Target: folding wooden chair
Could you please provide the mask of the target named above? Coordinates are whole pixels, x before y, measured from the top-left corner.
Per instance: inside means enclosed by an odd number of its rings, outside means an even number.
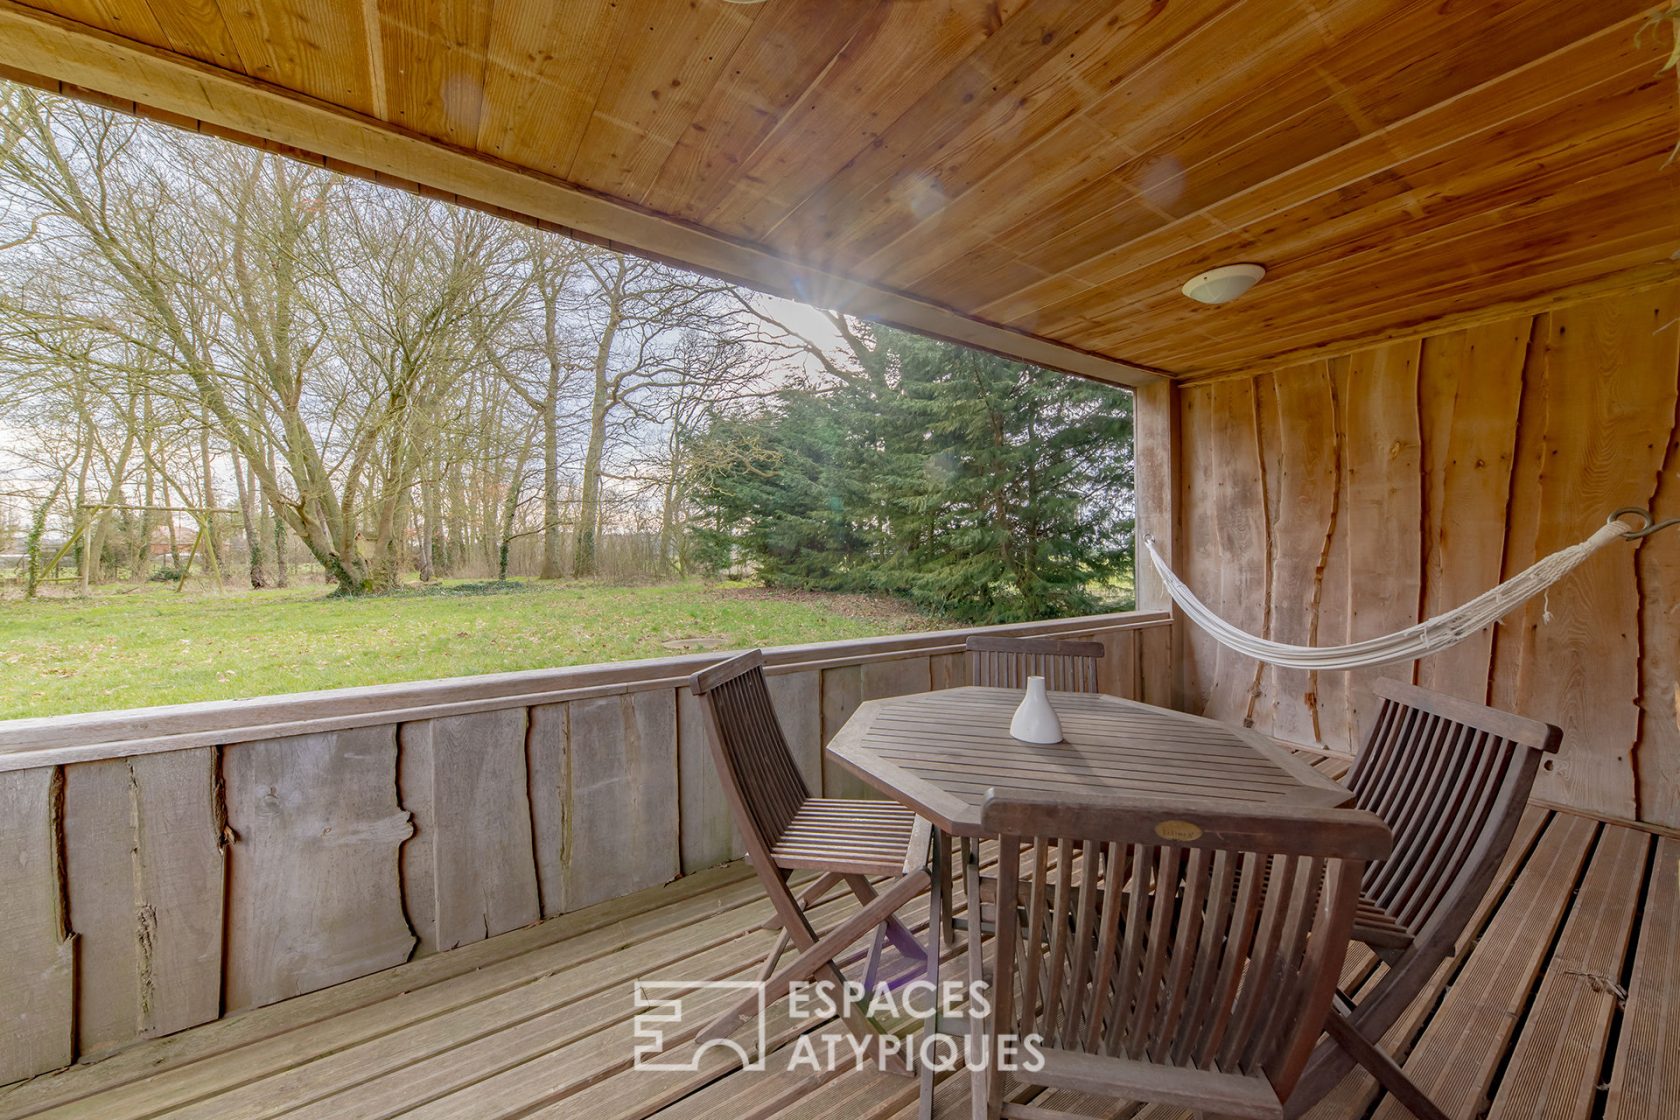
[[[970,636],[964,645],[970,685],[1024,689],[1028,676],[1043,676],[1050,691],[1099,693],[1099,661],[1105,654],[1101,642],[1037,638]]]
[[[978,635],[967,638],[964,651],[970,685],[1025,689],[1029,676],[1044,676],[1049,691],[1100,693],[1099,668],[1106,649],[1099,641],[1003,637]],[[969,840],[962,840],[960,861],[954,858],[948,836],[939,841],[946,845],[945,867],[955,869],[972,862],[973,850]],[[943,913],[943,932],[947,944],[955,944],[957,929],[966,927],[967,919],[955,918],[948,907]],[[992,885],[988,878],[982,885],[989,890]]]
[[[697,673],[688,684],[701,703],[713,758],[747,853],[777,914],[767,927],[781,930],[758,976],[766,986],[724,1013],[701,1033],[700,1042],[724,1038],[761,1006],[781,997],[793,982],[820,976],[838,983],[842,978],[834,959],[873,932],[865,984],[872,989],[885,942],[890,941],[903,955],[924,961],[925,949],[893,914],[929,887],[930,824],[894,802],[813,798],[788,748],[764,680],[762,651],[754,650]],[[805,912],[842,884],[863,906],[820,938]],[[795,869],[820,872],[818,879],[796,898],[787,879]],[[863,1013],[849,1008],[844,1021],[860,1039],[876,1034]],[[775,967],[791,945],[799,954],[778,974]],[[883,876],[894,877],[879,893],[869,879]]]
[[[1233,810],[1230,804],[1107,794],[1076,799],[992,793],[983,807],[982,822],[1000,845],[995,978],[989,989],[993,1009],[980,1028],[982,1062],[971,1067],[975,1116],[1043,1119],[1077,1115],[1005,1102],[1010,1082],[1196,1109],[1228,1117],[1279,1117],[1322,1029],[1349,942],[1364,864],[1389,854],[1390,832],[1377,816],[1360,810],[1265,806]],[[1000,1036],[1040,1036],[1041,1067],[1000,1070]],[[970,964],[979,957],[971,932]]]
[[[1394,832],[1393,856],[1366,869],[1353,936],[1371,947],[1389,967],[1357,1004],[1339,993],[1327,1025],[1327,1036],[1314,1052],[1289,1109],[1297,1116],[1334,1088],[1357,1062],[1420,1120],[1444,1120],[1443,1114],[1377,1043],[1429,983],[1441,963],[1450,956],[1511,843],[1543,755],[1557,752],[1562,734],[1557,727],[1403,683],[1381,679],[1373,689],[1384,700],[1372,732],[1357,757],[1348,780],[1358,805],[1382,817]]]

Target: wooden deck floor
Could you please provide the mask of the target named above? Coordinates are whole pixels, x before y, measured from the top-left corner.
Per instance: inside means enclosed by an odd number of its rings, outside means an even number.
[[[0,1090],[0,1118],[31,1116],[107,1120],[204,1117],[217,1120],[562,1117],[750,1120],[759,1117],[885,1118],[914,1115],[914,1082],[879,1073],[820,1074],[737,1070],[716,1051],[694,1073],[632,1071],[631,980],[749,978],[770,937],[755,928],[770,912],[747,869],[732,866],[121,1052],[109,1058]],[[1474,926],[1476,935],[1387,1042],[1450,1114],[1460,1118],[1607,1117],[1617,1120],[1669,1120],[1680,1109],[1680,841],[1533,807]],[[1317,1118],[1397,1120],[1406,1115],[1357,1073],[1312,1114]],[[953,1077],[940,1086],[945,1115],[966,1115],[966,1077]],[[1083,1104],[1092,1116],[1182,1117],[1178,1110]],[[772,1043],[788,1044],[798,1032],[784,1015],[772,1014]],[[1351,960],[1347,982],[1360,984],[1371,965]]]

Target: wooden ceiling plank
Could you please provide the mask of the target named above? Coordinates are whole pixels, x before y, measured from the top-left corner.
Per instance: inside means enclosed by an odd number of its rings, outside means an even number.
[[[1023,129],[1044,127],[1043,117],[1071,115],[1079,99],[1065,88],[1069,82],[1083,82],[1087,69],[1110,54],[1106,45],[1112,37],[1138,34],[1158,17],[1176,25],[1189,9],[1185,4],[1164,8],[1147,0],[1129,0],[1120,6],[1103,0],[1029,0],[936,88],[892,123],[873,143],[785,215],[769,215],[751,234],[810,258],[830,259],[841,231],[862,214],[863,199],[883,195],[914,210],[935,201],[939,176],[951,170],[934,166],[933,155],[962,137],[989,136],[993,145],[1005,140],[1018,142]]]
[[[1073,199],[1090,198],[1098,210],[1120,203],[1156,212],[1158,222],[1169,220],[1191,162],[1185,138],[1211,129],[1226,147],[1244,137],[1279,135],[1271,158],[1288,167],[1299,157],[1287,145],[1303,140],[1335,146],[1357,137],[1358,128],[1333,102],[1328,89],[1307,63],[1323,46],[1315,30],[1281,4],[1239,24],[1236,17],[1251,10],[1233,5],[1143,61],[1099,96],[1088,96],[1080,111],[1028,144],[969,163],[970,179],[941,175],[944,205],[923,216],[885,210],[873,227],[849,235],[839,251],[856,275],[903,278],[932,273],[951,261],[952,231],[973,227],[1007,242],[1004,231],[1036,216],[1053,226]],[[1322,107],[1313,128],[1292,133],[1286,127],[1299,106]]]
[[[177,52],[214,65],[250,74],[249,67],[262,59],[246,59],[242,57],[216,0],[148,0],[146,5],[165,38],[163,45]]]
[[[1504,159],[1493,140],[1473,150],[1488,159],[1479,176],[1461,174],[1445,181],[1457,189],[1419,193],[1423,217],[1389,216],[1389,221],[1370,221],[1366,208],[1354,208],[1302,227],[1305,236],[1293,245],[1265,289],[1241,307],[1207,309],[1176,296],[1176,285],[1170,278],[1149,292],[1169,302],[1172,319],[1185,320],[1200,317],[1240,318],[1252,330],[1269,311],[1291,311],[1291,297],[1324,307],[1324,292],[1347,291],[1350,278],[1376,267],[1384,276],[1404,276],[1392,255],[1414,245],[1436,253],[1456,252],[1455,242],[1469,231],[1505,226],[1538,208],[1565,205],[1583,193],[1643,185],[1652,191],[1672,190],[1680,170],[1653,177],[1647,173],[1660,165],[1664,149],[1650,126],[1650,118],[1672,111],[1665,105],[1648,98],[1625,98],[1619,112],[1623,127],[1606,134],[1596,146],[1571,150],[1567,141],[1559,141],[1555,160],[1542,150],[1533,164]],[[1653,242],[1653,256],[1667,256],[1668,244]],[[1601,215],[1592,228],[1601,229],[1606,219]],[[1157,319],[1142,329],[1151,330],[1161,325]],[[1082,315],[1102,319],[1087,308]]]
[[[1644,262],[1651,262],[1650,237],[1643,229],[1619,234],[1605,233],[1602,207],[1621,206],[1646,221],[1666,223],[1680,235],[1680,217],[1662,212],[1663,198],[1672,199],[1672,188],[1655,189],[1647,183],[1629,187],[1600,183],[1571,190],[1568,198],[1502,208],[1497,214],[1466,219],[1450,228],[1360,250],[1330,278],[1306,278],[1292,285],[1290,293],[1241,318],[1189,311],[1180,322],[1219,320],[1227,343],[1260,353],[1305,325],[1336,332],[1334,338],[1358,333],[1360,326],[1389,314],[1423,320],[1463,304],[1463,297],[1507,277],[1529,278],[1531,296],[1543,293],[1548,269],[1575,262],[1591,263],[1593,245],[1602,247],[1607,258],[1645,246]],[[1149,331],[1127,333],[1130,344],[1146,347],[1170,342],[1171,329],[1151,326]],[[1515,230],[1529,232],[1524,253],[1492,256],[1487,249],[1509,241]],[[1355,298],[1336,300],[1328,296],[1352,289]],[[1466,261],[1473,265],[1449,276],[1450,266]]]
[[[917,297],[849,280],[703,228],[638,209],[538,173],[482,155],[435,143],[346,110],[66,21],[8,0],[0,0],[0,67],[96,91],[257,138],[281,141],[356,167],[421,182],[473,204],[502,208],[600,242],[610,243],[774,293],[797,298],[1054,368],[1123,384],[1145,384],[1160,377],[1157,372],[973,319]]]
[[[1449,143],[1479,124],[1492,128],[1492,122],[1523,110],[1536,96],[1556,100],[1559,74],[1599,74],[1601,62],[1576,55],[1579,43],[1522,64],[1488,85],[1460,92],[1435,108],[1385,125],[1383,131],[1301,161],[1299,168],[1269,175],[1261,167],[1248,171],[1248,184],[1216,162],[1227,153],[1213,153],[1203,166],[1216,165],[1211,176],[1188,170],[1179,207],[1188,215],[1203,215],[1217,228],[1240,228],[1284,207],[1295,190],[1312,197],[1347,188],[1423,145]],[[1090,254],[1093,245],[1116,245],[1106,260],[1143,259],[1155,244],[1180,245],[1221,238],[1195,238],[1194,227],[1180,227],[1140,208],[1117,208],[1080,222],[1075,211],[1060,232],[1039,225],[1003,234],[1041,248],[1034,253],[1054,274],[1078,274],[1083,287],[1120,283],[1124,275]],[[1014,321],[1027,312],[1043,310],[1043,290],[1031,289],[1005,294],[994,289],[950,295],[951,299],[971,299],[999,321]],[[1634,46],[1630,20],[1623,19],[1582,42],[1613,46],[1621,60],[1604,60],[1603,65],[1633,65],[1635,57],[1657,57],[1648,43],[1643,53]],[[1174,267],[1187,276],[1218,260],[1236,260],[1222,242],[1216,253],[1204,249],[1199,258]],[[1398,179],[1383,187],[1384,196],[1400,192]],[[1264,258],[1273,248],[1262,243],[1256,250]],[[1390,76],[1385,72],[1372,80],[1387,85]]]
[[[640,203],[682,134],[694,122],[709,91],[713,88],[763,9],[763,5],[695,4],[669,11],[652,12],[626,21],[578,149],[563,177],[579,184]]]
[[[282,81],[303,93],[338,103],[356,112],[381,115],[379,100],[382,91],[375,65],[370,52],[369,31],[362,7],[328,0],[295,0],[283,5],[258,5],[245,0],[216,0],[230,38],[244,64],[241,72],[264,81]]]
[[[771,236],[772,243],[794,245],[808,252],[813,234],[820,231],[827,258],[849,267],[860,263],[921,222],[943,213],[955,200],[1056,136],[1067,135],[1066,126],[1089,132],[1090,122],[1079,120],[1097,97],[1124,84],[1158,57],[1225,19],[1233,7],[1195,3],[1171,6],[1128,4],[1087,26],[1062,51],[1047,54],[1038,66],[1022,71],[1011,87],[990,78],[986,66],[960,68],[957,88],[971,101],[977,92],[962,88],[971,77],[979,77],[980,112],[965,102],[954,109],[936,102],[948,100],[953,90],[941,87],[932,105],[920,106],[906,116],[914,142],[895,152],[888,146],[867,152],[818,191],[826,211],[782,224]],[[1018,46],[1008,61],[1035,53]],[[928,124],[941,113],[949,115],[949,123]],[[1039,157],[1032,164],[1041,171],[1048,161]],[[1124,158],[1136,154],[1131,148],[1122,148]],[[1109,133],[1105,149],[1117,144]],[[874,174],[886,162],[885,175]]]
[[[1271,178],[1297,165],[1301,154],[1332,150],[1359,139],[1358,127],[1328,94],[1287,116],[1281,111],[1288,102],[1268,96],[1221,110],[1216,103],[1198,119],[1211,125],[1200,135],[1185,135],[1149,156],[1110,167],[1087,165],[1083,175],[1068,182],[1068,191],[1042,207],[1011,205],[1004,200],[1019,199],[1026,184],[995,179],[967,196],[938,223],[926,222],[888,250],[902,257],[908,270],[882,269],[883,253],[857,267],[858,275],[892,277],[891,283],[925,285],[930,290],[959,290],[980,303],[1018,289],[970,262],[966,267],[940,244],[951,242],[951,231],[979,221],[1000,244],[1029,254],[1044,276],[1058,275],[1104,244],[1118,244],[1204,210],[1206,200],[1226,197],[1244,183]],[[1079,226],[1094,211],[1120,224],[1104,229],[1111,241],[1070,240],[1056,236],[1069,226]],[[1302,84],[1322,85],[1308,67],[1296,68]],[[1254,142],[1226,145],[1231,136],[1246,136]],[[1219,153],[1203,160],[1204,150]]]
[[[1387,143],[1372,135],[1101,255],[1034,285],[980,305],[983,313],[1001,322],[1019,321],[1031,315],[1047,325],[1092,291],[1125,291],[1190,275],[1211,263],[1257,255],[1274,257],[1289,252],[1288,238],[1321,225],[1328,215],[1376,206],[1375,220],[1386,221],[1394,209],[1414,210],[1414,201],[1389,202],[1416,188],[1389,171],[1391,147],[1415,152],[1414,159],[1480,149],[1486,142],[1528,122],[1543,122],[1596,91],[1646,82],[1656,70],[1661,53],[1650,44],[1636,48],[1630,27],[1622,25],[1564,52],[1538,61],[1487,86],[1390,126]],[[1053,249],[1059,256],[1078,243],[1101,243],[1114,233],[1100,221],[1069,229]],[[1583,92],[1560,84],[1558,74],[1564,72],[1603,75]]]
[[[879,29],[888,0],[832,0],[821,5],[779,4],[769,6],[754,23],[729,62],[722,77],[707,92],[696,119],[683,131],[645,196],[644,203],[653,210],[699,221],[705,206],[699,201],[714,184],[733,180],[741,165],[812,86],[837,63],[849,43],[867,39]]]
[[[1502,258],[1499,265],[1475,271],[1466,278],[1441,279],[1445,263],[1431,260],[1424,249],[1384,254],[1381,262],[1416,278],[1384,292],[1384,299],[1362,307],[1357,304],[1313,317],[1306,306],[1300,316],[1277,319],[1265,329],[1250,330],[1246,324],[1232,323],[1224,333],[1224,346],[1208,346],[1184,372],[1187,377],[1222,371],[1241,364],[1272,364],[1277,354],[1309,353],[1394,330],[1444,320],[1456,312],[1476,310],[1490,303],[1518,303],[1541,299],[1549,293],[1602,279],[1615,278],[1614,283],[1629,284],[1637,277],[1680,272],[1680,264],[1670,260],[1652,261],[1649,234],[1641,230],[1615,236],[1599,236],[1593,223],[1610,207],[1619,207],[1644,221],[1675,224],[1672,187],[1659,192],[1643,185],[1635,196],[1626,191],[1596,194],[1554,211],[1534,211],[1515,217],[1507,224],[1516,228],[1561,228],[1570,222],[1583,232],[1555,235],[1520,258]],[[1464,239],[1455,244],[1455,255],[1475,254],[1485,246],[1509,241],[1509,227],[1482,231],[1480,240]],[[1171,331],[1158,336],[1128,338],[1127,344],[1143,354],[1162,352],[1172,345]],[[1320,340],[1310,351],[1292,348],[1289,341],[1304,337]],[[1361,287],[1360,276],[1343,277],[1343,285]],[[1367,267],[1363,290],[1372,291]]]
[[[486,70],[493,7],[489,4],[437,3],[432,0],[379,0],[388,122],[462,148],[475,146],[485,110]],[[295,89],[290,82],[279,83]]]
[[[484,80],[484,113],[474,148],[565,178],[576,158],[622,36],[637,17],[615,4],[584,5],[535,0],[498,3],[490,24]]]
[[[988,0],[957,0],[947,4],[894,4],[885,9],[879,31],[864,40],[853,39],[831,68],[783,118],[731,181],[723,182],[697,201],[697,209],[714,228],[747,233],[762,213],[786,213],[875,140],[1003,25],[996,6]]]
[[[51,11],[71,21],[111,31],[161,49],[170,49],[171,43],[146,0],[51,0]],[[42,7],[47,0],[38,0],[30,6]]]

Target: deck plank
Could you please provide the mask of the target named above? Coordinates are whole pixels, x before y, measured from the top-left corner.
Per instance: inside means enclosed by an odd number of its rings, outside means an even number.
[[[1398,1059],[1403,1059],[1426,1024],[1430,1013],[1442,989],[1471,946],[1468,938],[1455,955],[1441,964],[1420,996],[1384,1035],[1380,1041],[1383,1048]],[[1490,886],[1489,891],[1465,927],[1472,931],[1480,929],[1488,920],[1495,903],[1520,869],[1548,817],[1544,811],[1530,806],[1520,819],[1517,833]],[[1306,1120],[1339,1120],[1343,1117],[1364,1117],[1381,1091],[1375,1080],[1360,1067],[1356,1066],[1323,1100],[1306,1114]],[[1366,981],[1373,985],[1383,972],[1379,967]]]
[[[1534,987],[1553,936],[1571,900],[1573,889],[1598,826],[1594,821],[1569,814],[1555,816],[1529,860],[1403,1065],[1408,1074],[1450,1117],[1476,1116],[1491,1078],[1505,1050],[1518,1015]],[[1384,1097],[1373,1120],[1410,1120],[1410,1114],[1394,1097]]]
[[[0,1089],[0,1120],[36,1115],[46,1109],[86,1098],[96,1098],[114,1109],[132,1083],[178,1068],[355,1014],[360,1009],[406,993],[411,1001],[433,995],[422,990],[465,977],[456,988],[493,994],[497,967],[526,954],[611,928],[604,952],[701,914],[743,906],[763,897],[748,868],[733,864],[690,876],[666,887],[634,895],[279,1004],[255,1013],[232,1017],[123,1051],[96,1063],[77,1066]],[[530,962],[511,965],[514,975],[524,975]]]
[[[1653,1120],[1680,1115],[1680,1016],[1680,839],[1664,838],[1659,841],[1642,922],[1642,926],[1605,1113],[1606,1120]]]
[[[1546,968],[1542,983],[1489,1115],[1489,1120],[1529,1120],[1540,1117],[1562,1119],[1589,1116],[1611,1022],[1617,1007],[1617,986],[1633,923],[1651,835],[1630,829],[1606,826],[1560,940]]]
[[[402,965],[380,974],[123,1050],[108,1059],[0,1091],[0,1118],[230,1120],[356,1120],[587,1116],[632,1120],[795,1120],[820,1114],[850,1120],[908,1120],[916,1114],[916,1082],[881,1073],[792,1071],[774,1053],[764,1072],[745,1072],[715,1051],[693,1072],[634,1072],[631,979],[649,976],[693,980],[751,976],[771,935],[760,927],[770,911],[749,871],[737,865]],[[1609,1120],[1664,1120],[1680,1107],[1680,1084],[1670,1058],[1680,1025],[1680,841],[1538,808],[1530,810],[1473,928],[1480,930],[1403,1020],[1390,1044],[1452,1116],[1474,1116],[1492,1089],[1490,1120],[1588,1115],[1605,1065],[1613,1068]],[[1312,1114],[1318,1120],[1399,1117],[1399,1111],[1356,1073]],[[1180,1117],[1182,1112],[1045,1093],[1032,1103],[1073,1106],[1092,1117]],[[940,1115],[968,1115],[969,1078],[957,1074],[938,1087]],[[835,1032],[833,1023],[794,1023],[780,1010],[771,1023],[772,1046],[786,1046],[800,1031]],[[692,1051],[692,1036],[715,993],[666,1038],[673,1055]],[[1614,988],[1593,981],[1631,975],[1626,1013],[1617,1026]],[[1346,980],[1367,983],[1382,970],[1364,959],[1350,962]],[[826,920],[857,905],[838,895],[824,905]],[[925,922],[925,903],[905,913],[913,927]]]

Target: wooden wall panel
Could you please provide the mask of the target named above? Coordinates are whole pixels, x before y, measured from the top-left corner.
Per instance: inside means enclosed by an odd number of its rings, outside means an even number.
[[[1680,532],[1670,529],[1644,541],[1637,549],[1635,572],[1641,597],[1641,663],[1640,702],[1642,718],[1635,756],[1635,789],[1639,798],[1638,815],[1680,825],[1680,763]],[[1680,517],[1680,410],[1678,410],[1651,510],[1660,519]]]
[[[562,833],[558,846],[539,837],[543,849],[538,863],[545,866],[544,907],[568,911],[671,880],[680,873],[680,862],[676,694],[674,688],[570,702],[566,707],[563,740],[556,742],[553,717],[536,724],[550,758],[558,746],[562,763],[544,767],[559,786],[533,790],[533,798],[558,799]]]
[[[0,1084],[69,1064],[73,1057],[73,944],[61,908],[61,877],[57,859],[60,774],[51,768],[0,774],[0,920]]]
[[[1429,618],[1460,604],[1478,588],[1492,586],[1504,579],[1504,549],[1525,364],[1534,327],[1531,319],[1522,316],[1424,340],[1420,363],[1419,403],[1422,420],[1424,594],[1421,615]],[[1417,663],[1417,684],[1478,702],[1486,702],[1494,636],[1491,629]]]
[[[1190,585],[1230,621],[1281,640],[1328,646],[1391,631],[1459,604],[1540,557],[1587,536],[1613,508],[1625,505],[1679,506],[1680,285],[1669,284],[1510,319],[1267,374],[1183,388],[1185,571]],[[1372,718],[1371,676],[1397,676],[1561,724],[1566,735],[1563,753],[1541,778],[1536,795],[1600,814],[1680,826],[1680,653],[1680,535],[1671,530],[1638,548],[1614,544],[1546,596],[1446,654],[1366,673],[1297,674],[1266,668],[1253,695],[1254,663],[1212,649],[1206,635],[1188,634],[1187,691],[1191,709],[1261,727],[1287,740],[1351,750]],[[1251,424],[1239,422],[1250,399],[1259,404]]]
[[[1348,543],[1347,627],[1341,641],[1354,641],[1402,629],[1417,622],[1421,596],[1421,439],[1418,409],[1418,342],[1411,340],[1357,353],[1350,358],[1345,396],[1344,503],[1339,523]],[[1377,704],[1367,685],[1377,677],[1387,675],[1410,681],[1415,671],[1409,663],[1348,674],[1345,713],[1321,713],[1321,717],[1344,720],[1342,730],[1329,732],[1344,741],[1359,742],[1375,723]]]
[[[77,1053],[84,1056],[140,1038],[155,1037],[220,1017],[225,866],[221,835],[216,750],[200,749],[74,765],[65,770],[65,852],[70,924],[77,938]]]
[[[1180,652],[1183,646],[1179,634],[1179,628],[1164,626],[1141,631],[1139,635],[1139,698],[1147,703],[1168,707],[1176,707],[1181,703],[1180,674]]]
[[[570,705],[563,703],[534,706],[527,710],[527,789],[530,807],[540,909],[544,918],[559,915],[564,909],[569,811],[567,725]]]
[[[55,736],[68,753],[23,768],[1,748],[0,828],[0,1058],[0,1085],[123,1045],[378,971],[421,953],[441,951],[723,862],[740,852],[691,697],[674,683],[698,661],[580,668],[585,680],[531,707],[531,692],[485,696],[481,681],[442,701],[461,681],[416,683],[396,708],[389,687],[374,690],[379,708],[360,690],[268,700],[312,728],[362,706],[369,726],[252,741],[238,731],[245,723],[204,727],[208,707],[71,717],[33,726],[31,738]],[[767,682],[794,757],[813,791],[823,786],[823,741],[863,700],[964,684],[960,632],[775,652]],[[1164,615],[1137,622],[1127,617],[1052,632],[1094,634],[1106,644],[1115,691],[1139,687],[1162,703],[1170,686],[1172,628]],[[285,716],[239,703],[221,706],[224,719],[284,724]],[[160,745],[159,732],[187,741]]]
[[[822,743],[826,746],[862,701],[862,666],[850,665],[821,669],[821,703]],[[857,797],[870,795],[870,787],[830,759],[825,752],[822,765],[823,769],[822,791],[825,797]]]
[[[399,776],[403,807],[411,812],[415,834],[402,848],[404,899],[421,955],[477,941],[535,921],[541,916],[527,776],[525,708],[410,722],[402,726]]]
[[[1546,362],[1536,550],[1541,556],[1582,537],[1594,512],[1601,518],[1616,506],[1651,503],[1675,424],[1676,369],[1680,362],[1680,287],[1669,286],[1554,311],[1542,340]],[[1516,698],[1523,710],[1595,738],[1603,749],[1566,752],[1536,785],[1540,796],[1591,806],[1614,816],[1633,817],[1640,809],[1633,754],[1641,729],[1641,595],[1632,548],[1618,547],[1593,558],[1590,577],[1570,579],[1553,590],[1545,602],[1529,604],[1523,615],[1541,620],[1522,649]],[[1676,813],[1672,805],[1654,809]]]
[[[680,859],[684,874],[742,856],[744,849],[734,825],[711,753],[700,703],[689,689],[677,689],[679,791],[681,816]]]
[[[1259,379],[1261,445],[1270,462],[1266,474],[1271,521],[1272,610],[1268,637],[1293,644],[1317,645],[1325,565],[1338,505],[1343,457],[1340,416],[1328,361],[1318,363]],[[1250,709],[1256,728],[1291,741],[1309,744],[1322,743],[1316,702],[1317,673],[1269,666],[1262,669],[1262,685]]]
[[[397,803],[397,727],[390,725],[240,744],[222,753],[228,824],[233,834],[228,871],[226,1011],[259,1006],[404,962],[416,943],[404,915],[398,850],[413,832],[408,813]]]
[[[822,790],[823,753],[821,679],[820,669],[793,673],[768,675],[766,681],[782,731],[799,770],[808,788],[814,792]]]
[[[1139,679],[1139,635],[1134,631],[1112,631],[1097,636],[1104,648],[1104,656],[1100,664],[1099,676],[1101,691],[1134,700],[1142,694]]]

